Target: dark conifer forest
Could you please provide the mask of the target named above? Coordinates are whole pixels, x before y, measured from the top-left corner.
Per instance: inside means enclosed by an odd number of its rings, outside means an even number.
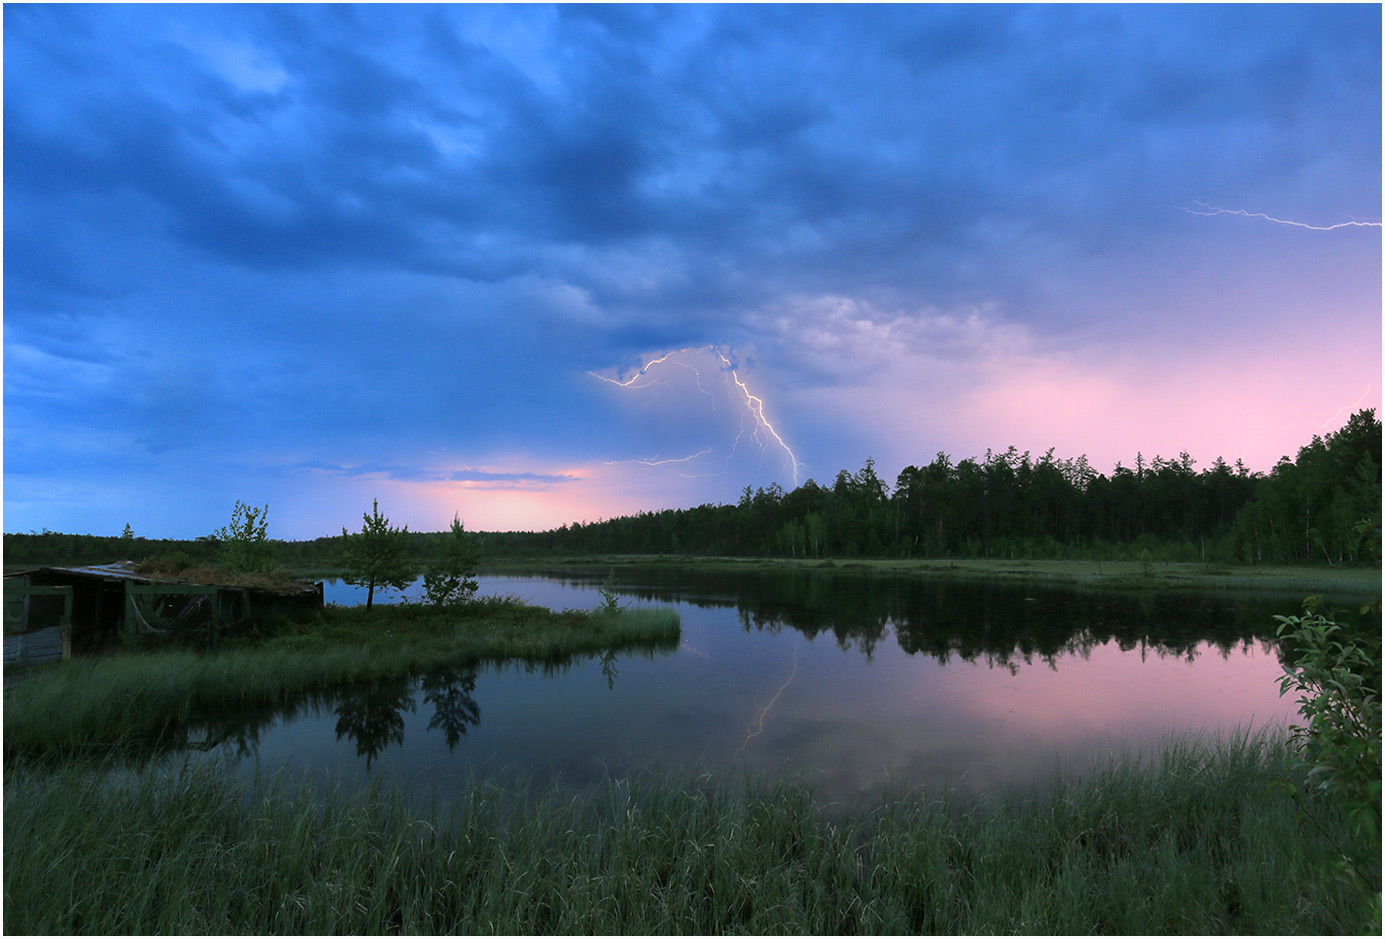
[[[1381,476],[1381,424],[1373,410],[1361,410],[1336,432],[1316,437],[1265,475],[1219,459],[1201,469],[1186,452],[1173,459],[1136,455],[1130,465],[1119,464],[1110,475],[1095,472],[1085,459],[1007,450],[958,460],[939,452],[931,462],[904,467],[892,484],[878,476],[873,459],[854,472],[841,470],[828,485],[811,479],[789,492],[776,485],[742,491],[736,503],[649,512],[593,522],[578,522],[545,532],[479,533],[486,557],[631,554],[805,557],[1134,559],[1244,563],[1349,565],[1380,562]],[[91,563],[175,552],[197,561],[215,559],[220,546],[213,536],[187,541],[45,533],[4,535],[6,565]],[[339,535],[306,541],[275,543],[278,563],[301,567],[333,564],[340,553]],[[446,533],[409,533],[414,550],[421,560],[438,552]]]
[[[812,557],[1029,558],[1118,558],[1239,563],[1307,563],[1349,564],[1380,561],[1381,424],[1372,409],[1355,413],[1340,431],[1312,439],[1292,460],[1285,456],[1267,475],[1219,459],[1201,470],[1186,452],[1174,459],[1135,457],[1131,465],[1118,465],[1109,476],[1093,471],[1085,458],[1059,458],[1050,450],[1037,458],[1014,448],[956,461],[940,452],[930,463],[905,467],[892,485],[878,475],[871,459],[854,473],[843,470],[826,486],[811,479],[790,492],[777,486],[743,491],[737,504],[651,512],[538,533],[490,536],[507,549],[541,553],[634,553]]]

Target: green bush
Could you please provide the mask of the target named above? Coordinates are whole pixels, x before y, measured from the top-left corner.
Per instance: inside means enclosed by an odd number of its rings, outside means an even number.
[[[1352,629],[1336,620],[1336,613],[1322,611],[1318,596],[1307,598],[1303,616],[1277,616],[1279,638],[1286,643],[1292,662],[1280,679],[1281,695],[1299,691],[1299,712],[1306,723],[1290,727],[1308,765],[1306,784],[1310,792],[1345,812],[1357,834],[1378,838],[1381,818],[1381,637],[1378,629]],[[1379,885],[1378,856],[1343,857],[1351,873]]]
[[[238,500],[234,506],[230,525],[217,530],[212,534],[222,543],[221,563],[225,569],[234,573],[264,573],[274,569],[273,548],[267,537],[267,504],[262,508],[254,508]]]

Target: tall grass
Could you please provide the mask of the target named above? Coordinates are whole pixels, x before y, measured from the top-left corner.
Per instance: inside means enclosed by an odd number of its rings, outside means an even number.
[[[435,668],[492,659],[544,660],[616,649],[676,647],[680,632],[679,616],[672,610],[631,610],[614,617],[579,611],[555,611],[492,599],[458,611],[440,611],[418,606],[382,607],[367,614],[361,608],[330,608],[315,619],[286,627],[282,634],[211,653],[183,650],[76,659],[28,678],[6,691],[4,711],[4,753],[55,755],[145,741],[180,727],[198,715],[240,706],[280,703],[300,693],[347,683],[416,674]]]
[[[1061,784],[1045,799],[1002,798],[965,804],[923,794],[848,807],[820,807],[807,786],[794,782],[722,788],[704,777],[682,786],[665,777],[609,782],[583,797],[554,790],[530,803],[483,784],[437,796],[445,808],[417,817],[402,794],[379,788],[355,795],[316,791],[276,777],[245,791],[207,765],[172,774],[120,774],[69,764],[55,771],[11,763],[5,778],[4,909],[7,930],[16,933],[488,933],[685,934],[754,933],[875,934],[929,933],[1308,934],[1379,933],[1379,909],[1333,877],[1333,849],[1319,833],[1298,825],[1290,798],[1273,787],[1292,776],[1292,757],[1281,736],[1170,745],[1156,762],[1122,759],[1077,783]]]

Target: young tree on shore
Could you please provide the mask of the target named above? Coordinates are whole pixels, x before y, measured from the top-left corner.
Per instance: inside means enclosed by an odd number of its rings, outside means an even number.
[[[341,561],[345,571],[343,578],[347,583],[368,588],[366,610],[372,609],[375,588],[403,590],[411,583],[417,571],[409,551],[407,526],[396,529],[378,512],[378,500],[373,500],[373,512],[363,514],[363,524],[360,533],[349,533],[342,527],[343,547]]]
[[[423,580],[426,601],[436,606],[448,606],[463,603],[470,599],[479,586],[475,576],[481,553],[480,548],[473,537],[466,533],[458,515],[454,514],[450,532],[446,539],[440,560],[427,568]]]

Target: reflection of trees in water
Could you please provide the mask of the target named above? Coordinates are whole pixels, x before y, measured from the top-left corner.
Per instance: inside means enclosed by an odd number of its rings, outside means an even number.
[[[424,701],[434,707],[434,714],[428,725],[428,730],[441,729],[450,752],[466,733],[468,727],[479,725],[480,709],[472,694],[475,690],[477,671],[475,667],[448,668],[421,678],[420,687],[424,694]]]
[[[327,714],[335,715],[337,739],[351,739],[368,766],[387,748],[404,743],[405,715],[418,711],[418,695],[433,711],[427,729],[440,729],[450,751],[455,748],[471,727],[479,726],[481,711],[474,694],[481,665],[472,664],[435,670],[415,679],[403,677],[300,693],[277,705],[228,711],[184,725],[153,746],[157,750],[181,749],[208,750],[220,747],[232,749],[238,757],[254,757],[263,731],[278,720],[286,724],[305,716]],[[572,654],[543,659],[486,664],[498,669],[512,666],[528,674],[559,675],[580,663],[595,659],[610,689],[618,676],[616,650],[603,650],[594,654]],[[667,651],[665,642],[634,651],[653,657],[657,651]]]
[[[1256,649],[1283,655],[1274,635],[1273,615],[1296,605],[1281,598],[1234,599],[1222,596],[1163,593],[1108,593],[1032,585],[954,582],[831,571],[744,572],[691,572],[667,568],[627,570],[620,591],[637,597],[715,609],[734,607],[746,631],[793,629],[810,638],[828,634],[844,650],[857,649],[869,657],[891,633],[905,653],[928,655],[943,664],[955,658],[1012,670],[1039,662],[1053,667],[1067,655],[1089,656],[1094,649],[1111,642],[1126,652],[1190,660],[1210,647],[1223,657]],[[368,763],[387,747],[403,741],[405,714],[415,711],[417,691],[434,711],[427,728],[440,729],[450,750],[480,721],[480,708],[474,697],[479,665],[432,672],[413,683],[404,678],[371,686],[303,693],[276,707],[227,712],[173,732],[159,746],[192,748],[235,747],[240,756],[254,756],[262,730],[279,718],[287,722],[310,713],[336,714],[339,737],[351,737]],[[614,650],[604,652],[486,665],[551,676],[595,657],[610,688],[618,675]],[[677,646],[655,642],[647,647],[622,648],[622,654],[652,657]],[[600,584],[605,574],[580,583]]]
[[[829,633],[842,649],[856,648],[870,656],[891,631],[904,652],[925,654],[944,664],[954,658],[1016,670],[1022,665],[1043,662],[1054,668],[1062,656],[1089,656],[1094,649],[1112,642],[1125,652],[1193,660],[1208,645],[1226,658],[1239,649],[1249,651],[1258,640],[1266,652],[1275,651],[1273,613],[1281,612],[1285,602],[1276,598],[1234,599],[1222,596],[1158,591],[1115,593],[1049,586],[937,580],[836,571],[684,572],[666,568],[631,572],[625,592],[664,602],[683,600],[690,594],[729,598],[723,603],[697,605],[736,606],[743,629],[774,631],[787,626],[811,638]]]
[[[338,719],[336,727],[337,739],[348,737],[356,743],[357,756],[365,756],[368,768],[373,759],[383,750],[392,745],[402,744],[404,736],[404,713],[411,713],[417,710],[409,678],[383,679],[339,690],[334,712]]]
[[[603,676],[607,678],[608,690],[613,690],[615,679],[618,674],[616,656],[614,650],[607,650],[600,655],[601,669]]]

